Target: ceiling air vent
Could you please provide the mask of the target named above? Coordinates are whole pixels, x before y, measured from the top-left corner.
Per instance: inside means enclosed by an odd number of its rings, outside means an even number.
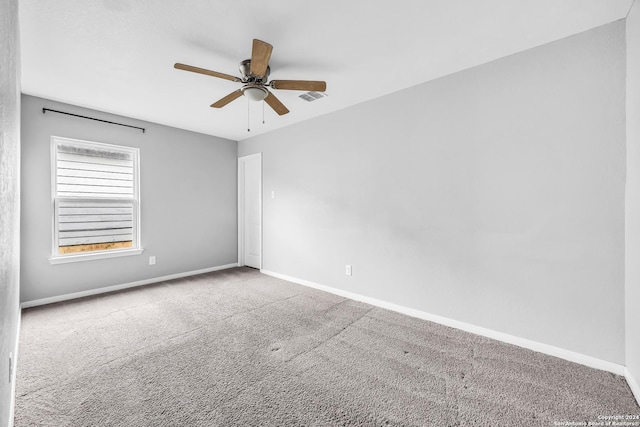
[[[323,97],[325,97],[328,95],[319,92],[311,91],[306,93],[299,95],[299,97],[306,101],[310,102],[314,101]]]

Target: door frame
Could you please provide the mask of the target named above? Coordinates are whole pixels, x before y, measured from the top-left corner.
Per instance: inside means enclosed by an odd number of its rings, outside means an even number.
[[[238,160],[238,201],[238,260],[238,266],[245,266],[245,247],[244,243],[245,239],[245,217],[244,219],[245,211],[244,201],[245,191],[245,164],[247,160],[259,158],[260,170],[259,189],[260,199],[259,197],[260,235],[259,237],[260,241],[260,259],[259,268],[262,269],[263,252],[262,225],[262,207],[263,203],[262,190],[262,154],[261,152],[237,158]]]

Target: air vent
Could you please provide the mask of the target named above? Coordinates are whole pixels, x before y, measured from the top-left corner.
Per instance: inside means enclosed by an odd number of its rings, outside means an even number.
[[[306,93],[299,95],[299,97],[306,101],[310,102],[314,101],[323,97],[325,97],[328,95],[319,92],[311,91]]]

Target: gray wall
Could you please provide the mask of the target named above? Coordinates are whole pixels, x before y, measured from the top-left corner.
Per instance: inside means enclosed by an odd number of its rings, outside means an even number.
[[[237,144],[233,141],[117,116],[29,96],[22,96],[22,218],[21,301],[28,301],[214,267],[237,262]],[[140,148],[141,239],[144,250],[143,255],[55,265],[49,263],[52,241],[51,168],[50,139],[51,135],[136,147]],[[43,107],[147,128],[145,133],[133,129],[42,111]],[[157,265],[147,265],[150,254],[157,256]]]
[[[12,425],[11,416],[11,397],[14,384],[9,381],[9,354],[15,352],[19,321],[20,225],[20,96],[20,61],[18,21],[18,0],[0,0],[0,186],[0,426]]]
[[[239,156],[263,151],[264,227],[263,269],[345,290],[618,363],[624,365],[624,201],[625,163],[625,25],[621,21],[299,124],[239,142]],[[345,276],[345,264],[353,264],[353,277]]]
[[[626,333],[626,366],[638,385],[640,385],[640,4],[636,0],[626,21],[627,39],[627,170],[626,207]]]

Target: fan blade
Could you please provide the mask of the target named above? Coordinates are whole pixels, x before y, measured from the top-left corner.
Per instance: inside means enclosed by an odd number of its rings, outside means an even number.
[[[183,64],[179,63],[174,64],[174,68],[193,72],[207,75],[224,79],[237,82],[239,82],[242,80],[240,78],[236,77],[226,74],[204,69]]]
[[[261,77],[265,75],[272,51],[273,47],[270,44],[254,38],[253,43],[251,60],[250,73],[256,76]]]
[[[324,92],[326,89],[326,82],[322,81],[315,81],[293,80],[274,80],[269,83],[275,89],[294,90],[309,91]]]
[[[288,113],[289,111],[280,101],[279,99],[270,92],[267,96],[264,101],[279,115],[283,115]]]
[[[212,104],[211,103],[211,107],[216,108],[221,108],[228,104],[239,97],[243,95],[242,94],[241,90],[236,90]]]

